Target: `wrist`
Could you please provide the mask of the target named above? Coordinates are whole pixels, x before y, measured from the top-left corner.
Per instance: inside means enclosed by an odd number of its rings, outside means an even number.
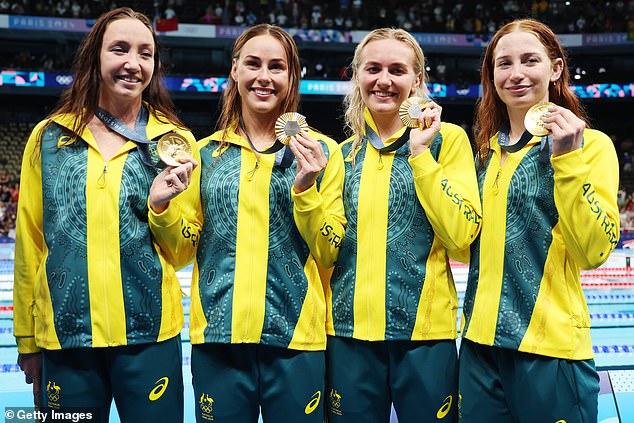
[[[412,144],[410,139],[410,154],[413,158],[425,152],[429,147],[428,145],[424,144]]]
[[[162,204],[157,204],[150,202],[150,207],[154,213],[159,214],[163,213],[167,208],[169,204],[169,202],[161,203]]]
[[[293,189],[296,195],[304,192],[310,188],[314,185],[314,182],[311,183],[306,185],[304,185],[294,184]]]

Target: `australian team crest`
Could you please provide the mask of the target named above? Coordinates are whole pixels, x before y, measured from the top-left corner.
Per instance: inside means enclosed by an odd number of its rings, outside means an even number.
[[[213,408],[214,399],[207,394],[203,392],[199,400],[199,406],[201,410],[201,417],[206,420],[215,420],[212,414]]]
[[[329,395],[329,411],[334,414],[341,416],[342,415],[341,402],[342,396],[335,389],[331,389],[331,391]]]
[[[53,381],[48,381],[46,387],[48,402],[48,406],[51,408],[59,408],[60,404],[59,402],[61,394],[61,387]]]

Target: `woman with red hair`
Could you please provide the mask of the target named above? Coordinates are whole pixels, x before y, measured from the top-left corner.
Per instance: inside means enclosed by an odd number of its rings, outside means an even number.
[[[554,33],[542,23],[528,19],[511,22],[497,31],[487,48],[481,72],[483,92],[476,116],[477,165],[483,212],[481,233],[471,247],[470,273],[465,298],[459,378],[462,422],[596,422],[599,379],[595,369],[590,336],[590,318],[580,282],[580,269],[596,268],[604,262],[616,245],[619,232],[618,210],[616,201],[618,186],[618,160],[610,137],[588,127],[580,102],[569,89],[569,70],[565,55]]]

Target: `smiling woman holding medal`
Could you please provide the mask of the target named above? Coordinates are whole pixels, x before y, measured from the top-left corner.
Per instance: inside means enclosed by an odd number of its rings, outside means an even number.
[[[588,129],[579,100],[569,88],[569,71],[564,52],[555,35],[546,25],[533,20],[518,20],[503,26],[489,42],[482,64],[482,96],[476,115],[476,140],[479,152],[478,173],[483,210],[481,234],[472,245],[470,269],[464,305],[463,336],[460,353],[460,386],[462,422],[596,422],[599,379],[595,370],[590,335],[590,318],[580,280],[580,269],[596,268],[606,260],[617,243],[619,231],[617,199],[619,166],[611,139],[597,130]]]
[[[180,334],[183,324],[180,287],[173,265],[180,259],[163,253],[148,225],[148,196],[153,181],[156,200],[164,209],[186,209],[189,182],[196,163],[190,153],[197,150],[193,137],[173,113],[173,106],[161,81],[161,64],[155,35],[149,18],[126,7],[108,12],[98,19],[80,47],[74,63],[75,80],[54,111],[32,131],[24,153],[16,234],[14,298],[14,330],[19,352],[19,364],[34,387],[35,402],[43,409],[92,412],[96,421],[107,422],[113,397],[122,422],[157,421],[183,421],[183,395]],[[158,167],[160,154],[171,144],[178,144],[183,153],[162,172]],[[179,200],[166,207],[178,193]]]
[[[330,398],[328,418],[333,422],[388,422],[392,402],[400,422],[457,421],[457,386],[456,315],[458,301],[448,259],[448,251],[466,249],[478,233],[480,209],[472,150],[466,133],[458,126],[441,122],[441,106],[425,99],[424,55],[416,40],[404,30],[384,28],[372,31],[357,46],[351,66],[353,72],[351,93],[346,97],[346,122],[354,135],[341,145],[346,168],[344,198],[347,223],[346,233],[327,293],[331,314],[328,327],[327,380]]]
[[[332,140],[308,128],[305,118],[296,113],[299,101],[300,66],[296,45],[288,33],[278,27],[262,24],[249,28],[235,40],[232,55],[233,63],[224,94],[217,132],[199,142],[201,157],[201,212],[204,223],[196,256],[192,292],[190,334],[192,345],[192,369],[197,421],[257,423],[260,410],[265,422],[324,422],[325,333],[326,305],[318,267],[330,267],[336,259],[345,221],[341,196],[343,177],[343,160],[337,144]]]

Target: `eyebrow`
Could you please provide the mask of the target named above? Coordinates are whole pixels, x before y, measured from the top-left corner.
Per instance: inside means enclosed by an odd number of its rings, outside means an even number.
[[[401,66],[405,67],[410,66],[405,62],[392,62],[394,63],[390,63],[386,66]],[[383,64],[379,62],[375,61],[368,61],[364,63],[364,66],[373,65],[378,65],[383,66]]]
[[[262,60],[261,57],[260,57],[256,55],[250,55],[252,54],[244,56],[242,60],[251,59]],[[286,60],[285,58],[281,57],[277,58],[272,58],[271,61],[280,61],[285,62]]]
[[[107,45],[111,45],[122,44],[129,45],[133,44],[128,41],[123,39],[114,39],[107,44]],[[141,48],[149,48],[153,49],[155,47],[153,43],[145,43],[140,45]]]
[[[536,52],[528,52],[520,54],[520,57],[523,58],[529,56],[540,55],[540,53]],[[494,60],[496,61],[502,59],[506,59],[512,56],[510,55],[502,55],[504,56],[495,57]]]

